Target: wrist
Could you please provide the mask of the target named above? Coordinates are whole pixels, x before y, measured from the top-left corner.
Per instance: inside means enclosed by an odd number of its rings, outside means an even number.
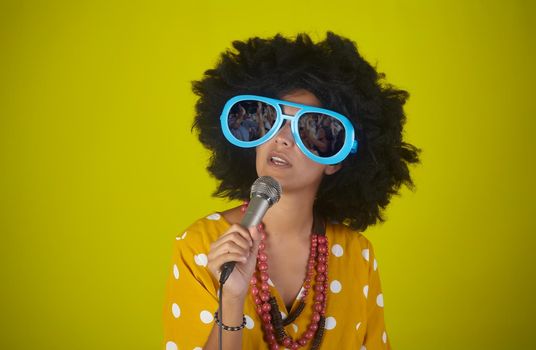
[[[215,321],[218,326],[227,331],[238,331],[242,330],[245,326],[246,324],[246,320],[245,315],[242,315],[242,322],[241,324],[236,326],[232,326],[224,324],[220,318],[220,316],[217,311],[214,316]]]
[[[227,296],[224,290],[223,294],[222,303],[224,307],[233,308],[238,308],[243,309],[243,308],[247,294],[243,295],[231,295],[227,294]]]
[[[245,297],[236,297],[232,296],[226,297],[225,292],[222,301],[222,315],[219,316],[219,321],[228,326],[235,327],[241,325],[244,319],[244,309]]]

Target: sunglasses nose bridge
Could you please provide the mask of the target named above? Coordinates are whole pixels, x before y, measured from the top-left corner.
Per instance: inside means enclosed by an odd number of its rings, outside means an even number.
[[[282,113],[281,116],[283,119],[283,121],[277,132],[275,136],[275,142],[285,144],[283,145],[288,146],[293,145],[295,141],[293,136],[292,133],[291,123],[286,123],[286,121],[292,121],[293,118],[294,120],[294,116],[288,115],[286,115]]]
[[[290,115],[282,113],[281,114],[281,115],[283,119],[292,120],[294,117],[294,115]]]
[[[282,113],[281,116],[283,120],[281,125],[280,129],[287,128],[292,129],[291,125],[293,120],[295,119],[295,116],[293,115],[289,115]],[[288,120],[288,124],[287,122]]]

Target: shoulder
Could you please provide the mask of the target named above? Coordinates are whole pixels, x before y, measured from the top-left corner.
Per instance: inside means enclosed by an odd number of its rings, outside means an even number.
[[[229,225],[221,213],[214,212],[198,219],[191,224],[183,231],[178,233],[176,237],[176,247],[180,250],[190,250],[200,252],[208,252],[211,243],[218,239],[221,234],[226,231]]]
[[[341,257],[344,255],[345,258],[355,262],[356,261],[368,268],[369,262],[373,259],[374,251],[371,241],[360,232],[340,223],[329,223],[327,226],[327,232],[331,254],[337,257]]]
[[[362,233],[347,226],[336,222],[332,222],[327,225],[327,232],[331,234],[332,241],[350,249],[367,249],[372,247],[371,243]]]
[[[370,275],[373,269],[376,265],[371,244],[369,240],[360,232],[352,229],[344,224],[328,224],[326,232],[328,237],[329,263],[330,278],[338,281],[339,285],[352,293],[365,293],[365,298],[368,292],[368,287],[371,283]]]

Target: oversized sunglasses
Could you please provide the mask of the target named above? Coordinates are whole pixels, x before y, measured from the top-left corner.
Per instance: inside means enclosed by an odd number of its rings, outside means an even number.
[[[323,164],[337,164],[346,158],[348,154],[357,152],[358,144],[352,124],[345,116],[330,110],[266,97],[251,95],[238,95],[228,100],[223,109],[220,119],[223,132],[228,141],[237,146],[245,148],[255,147],[267,141],[275,136],[286,119],[291,122],[291,131],[296,144],[305,155],[314,161]],[[281,105],[291,106],[300,109],[293,115],[287,115],[283,113]]]

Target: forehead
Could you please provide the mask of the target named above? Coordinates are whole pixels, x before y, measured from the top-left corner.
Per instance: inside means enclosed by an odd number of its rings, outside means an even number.
[[[322,107],[321,103],[315,95],[307,90],[302,89],[298,89],[280,96],[281,100],[297,103],[305,105],[318,107]],[[297,110],[297,108],[290,106],[285,105],[283,108],[284,113],[289,114],[294,114]]]

